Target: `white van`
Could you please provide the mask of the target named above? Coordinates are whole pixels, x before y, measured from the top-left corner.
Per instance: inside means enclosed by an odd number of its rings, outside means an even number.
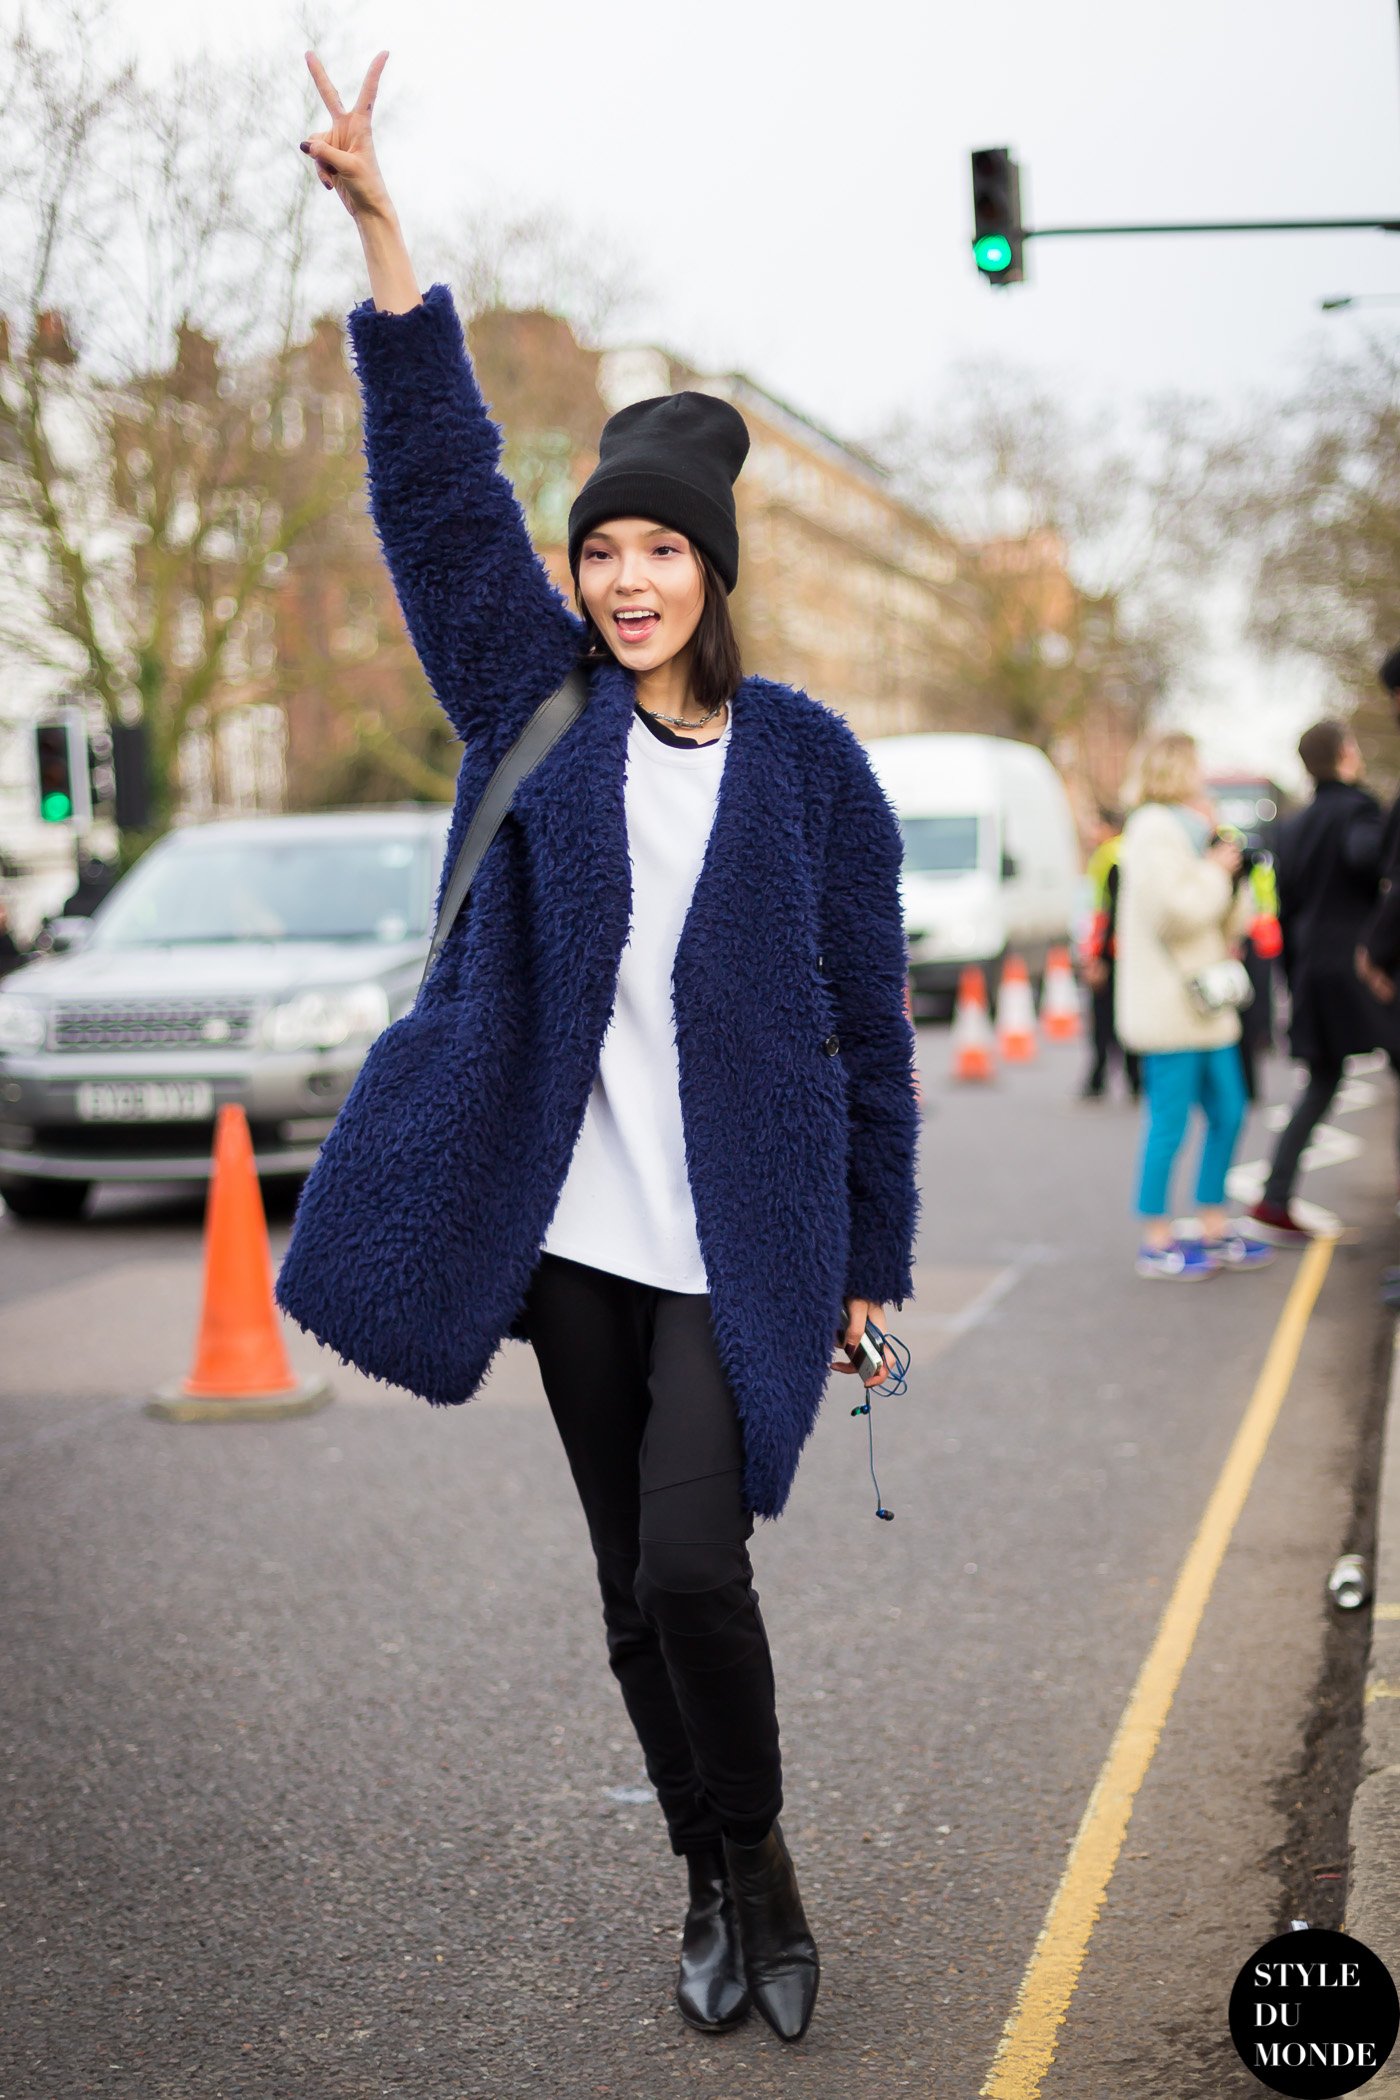
[[[990,735],[923,733],[873,739],[865,745],[870,761],[898,816],[904,841],[903,906],[909,948],[911,993],[915,1016],[946,1012],[951,1007],[961,969],[973,962],[984,967],[993,999],[1007,952],[1024,958],[1034,981],[1042,977],[1048,947],[1068,944],[1082,865],[1077,834],[1063,782],[1044,752],[1033,746]]]

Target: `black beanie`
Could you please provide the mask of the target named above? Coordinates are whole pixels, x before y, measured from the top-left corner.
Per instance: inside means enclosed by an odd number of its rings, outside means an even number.
[[[570,511],[568,546],[570,569],[576,577],[582,543],[589,532],[612,518],[648,517],[681,533],[709,557],[729,593],[737,583],[739,551],[733,485],[748,452],[751,439],[741,414],[719,397],[693,391],[682,391],[632,403],[609,418],[601,433],[598,465],[580,491]]]

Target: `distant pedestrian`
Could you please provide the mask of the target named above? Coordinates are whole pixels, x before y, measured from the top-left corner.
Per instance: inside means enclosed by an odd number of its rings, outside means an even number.
[[[1384,828],[1381,805],[1360,783],[1365,764],[1356,739],[1345,723],[1327,719],[1311,726],[1299,741],[1299,754],[1315,786],[1312,802],[1280,825],[1275,843],[1285,973],[1291,1000],[1290,1050],[1307,1068],[1307,1082],[1278,1141],[1265,1190],[1248,1214],[1278,1242],[1302,1244],[1312,1237],[1290,1208],[1302,1153],[1341,1084],[1345,1058],[1400,1042],[1400,1022],[1390,1016],[1357,974],[1356,953],[1377,901]]]
[[[1241,1059],[1248,1100],[1253,1103],[1259,1098],[1259,1067],[1264,1054],[1274,1049],[1275,964],[1281,957],[1281,933],[1279,925],[1277,881],[1271,853],[1246,843],[1244,847],[1248,880],[1254,901],[1254,921],[1243,945],[1242,956],[1255,996],[1241,1014]]]
[[[1082,1088],[1082,1098],[1093,1101],[1104,1097],[1110,1064],[1115,1057],[1121,1060],[1130,1096],[1137,1101],[1141,1092],[1141,1072],[1139,1056],[1119,1044],[1114,1017],[1116,989],[1116,933],[1122,818],[1118,811],[1099,809],[1097,822],[1098,836],[1087,866],[1094,913],[1087,942],[1082,973],[1091,993],[1092,1031],[1092,1062]]]
[[[66,917],[86,917],[92,914],[115,886],[120,874],[117,865],[81,851],[77,863],[77,884],[63,904],[62,915]]]
[[[1139,756],[1136,806],[1122,836],[1117,924],[1117,1030],[1122,1043],[1142,1056],[1146,1117],[1137,1200],[1142,1235],[1136,1269],[1144,1277],[1182,1281],[1204,1280],[1223,1268],[1254,1269],[1273,1259],[1273,1250],[1232,1223],[1226,1209],[1226,1179],[1247,1105],[1239,1052],[1240,1005],[1249,993],[1242,965],[1229,969],[1232,944],[1244,938],[1254,906],[1236,844],[1216,838],[1195,741],[1181,732],[1154,737]],[[1176,1235],[1170,1198],[1173,1173],[1195,1107],[1202,1110],[1206,1128],[1195,1194],[1200,1212],[1200,1238]]]
[[[0,897],[0,979],[9,974],[29,959],[27,953],[17,942],[11,929],[7,902]]]
[[[1385,818],[1380,847],[1380,896],[1376,911],[1363,932],[1357,954],[1357,970],[1374,994],[1387,1006],[1394,1001],[1396,976],[1400,968],[1400,795],[1396,796]],[[1389,652],[1379,667],[1379,680],[1391,700],[1396,728],[1400,731],[1400,647]]]

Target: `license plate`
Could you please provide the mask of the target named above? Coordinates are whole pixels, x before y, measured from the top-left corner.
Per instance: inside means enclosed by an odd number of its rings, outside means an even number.
[[[186,1082],[96,1082],[79,1085],[77,1096],[78,1117],[85,1122],[154,1122],[211,1120],[214,1112],[213,1089],[207,1081]]]

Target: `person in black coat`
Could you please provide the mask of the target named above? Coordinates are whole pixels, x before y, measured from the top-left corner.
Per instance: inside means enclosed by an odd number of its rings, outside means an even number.
[[[1396,976],[1400,968],[1400,796],[1396,797],[1385,819],[1380,848],[1381,900],[1362,936],[1356,957],[1358,972],[1371,991],[1386,1005],[1394,1003]],[[1400,647],[1390,651],[1379,667],[1379,681],[1391,698],[1397,730],[1400,726]]]
[[[64,917],[90,916],[106,898],[119,879],[119,871],[115,865],[85,853],[80,853],[77,864],[77,885],[64,902],[62,909]]]
[[[1354,959],[1361,934],[1374,910],[1378,889],[1384,821],[1380,803],[1359,783],[1364,761],[1355,739],[1344,723],[1323,720],[1304,732],[1298,753],[1316,785],[1312,802],[1280,826],[1275,847],[1285,972],[1291,998],[1290,1047],[1292,1056],[1307,1065],[1308,1081],[1278,1142],[1263,1196],[1249,1214],[1279,1238],[1302,1242],[1310,1236],[1291,1213],[1290,1202],[1303,1150],[1340,1086],[1346,1057],[1400,1042],[1400,1030],[1356,972]]]

